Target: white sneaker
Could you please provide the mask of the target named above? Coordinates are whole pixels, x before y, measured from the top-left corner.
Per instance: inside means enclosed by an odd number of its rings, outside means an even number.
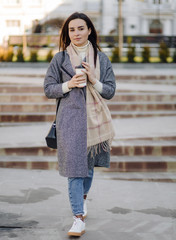
[[[86,199],[84,200],[83,211],[84,211],[83,218],[85,219],[87,216],[87,203]]]
[[[78,236],[78,237],[84,234],[85,232],[85,222],[83,222],[80,218],[74,217],[73,216],[74,220],[73,224],[72,226],[68,233],[69,236]]]

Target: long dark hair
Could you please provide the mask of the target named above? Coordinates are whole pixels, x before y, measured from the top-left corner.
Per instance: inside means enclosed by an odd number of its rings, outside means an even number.
[[[68,26],[71,20],[77,19],[81,19],[85,21],[88,28],[89,29],[91,29],[91,32],[89,36],[88,35],[88,40],[92,43],[94,50],[94,63],[96,67],[96,61],[98,49],[101,51],[100,46],[99,48],[97,37],[97,33],[93,24],[89,17],[83,13],[75,12],[66,19],[62,27],[60,35],[59,44],[59,50],[65,50],[70,43],[71,42],[69,36]]]

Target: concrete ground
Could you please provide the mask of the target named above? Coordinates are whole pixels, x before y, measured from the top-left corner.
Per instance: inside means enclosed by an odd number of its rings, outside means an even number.
[[[139,175],[144,177],[144,181],[138,180],[138,173],[132,173],[137,176],[135,181],[118,180],[119,173],[106,173],[96,170],[93,185],[88,197],[88,216],[86,220],[86,233],[80,238],[84,240],[149,240],[175,240],[176,232],[176,183],[173,183],[176,179],[174,174],[169,173],[171,181],[163,182],[160,173],[155,173],[151,182],[151,176],[146,173]],[[53,240],[76,239],[67,237],[67,232],[73,223],[67,192],[67,179],[60,176],[57,171],[26,170],[6,169],[0,169],[0,239],[5,240],[13,239],[20,240]],[[130,174],[126,173],[130,178]]]

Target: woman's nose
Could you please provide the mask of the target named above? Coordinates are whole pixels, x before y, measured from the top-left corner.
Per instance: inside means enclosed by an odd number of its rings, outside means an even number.
[[[79,31],[77,30],[75,30],[75,35],[79,35]]]

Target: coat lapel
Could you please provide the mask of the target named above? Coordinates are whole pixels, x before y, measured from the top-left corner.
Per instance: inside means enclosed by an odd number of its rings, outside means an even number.
[[[70,79],[70,77],[72,78],[75,74],[75,72],[72,67],[72,65],[68,54],[66,52],[65,54],[65,58],[61,66],[61,70],[65,76],[66,74],[69,79]]]

